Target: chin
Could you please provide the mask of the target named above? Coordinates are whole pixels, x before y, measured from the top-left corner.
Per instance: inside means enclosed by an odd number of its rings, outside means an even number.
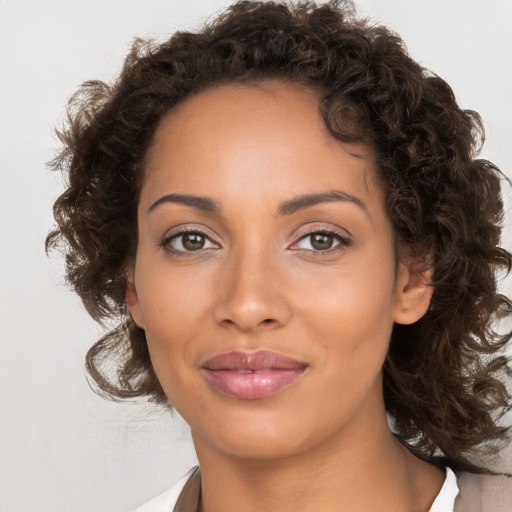
[[[195,430],[192,426],[192,436],[197,449],[201,450],[199,445],[213,447],[218,451],[230,457],[248,460],[270,460],[285,459],[307,451],[321,443],[332,434],[333,425],[312,425],[302,421],[297,422],[297,416],[283,417],[268,416],[264,418],[253,415],[249,418],[236,418],[224,416],[216,425],[215,429],[211,429],[212,423],[205,424],[205,429]]]
[[[280,434],[272,436],[267,435],[263,432],[253,433],[246,431],[244,435],[236,435],[226,438],[216,439],[215,443],[220,451],[229,456],[237,459],[261,461],[283,459],[293,456],[305,450],[307,443],[298,439],[289,439],[289,436]]]

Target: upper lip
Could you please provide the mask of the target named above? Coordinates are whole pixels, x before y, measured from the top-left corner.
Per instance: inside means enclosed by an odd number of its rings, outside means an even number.
[[[212,370],[236,370],[245,369],[252,370],[275,369],[302,369],[309,365],[274,351],[266,350],[261,350],[256,352],[233,351],[219,354],[207,360],[201,367]]]

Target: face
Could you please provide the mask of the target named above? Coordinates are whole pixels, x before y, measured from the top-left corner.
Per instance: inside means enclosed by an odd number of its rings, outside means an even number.
[[[406,263],[397,261],[390,222],[385,212],[383,191],[379,184],[373,154],[367,147],[342,144],[329,135],[319,114],[316,95],[289,84],[268,81],[257,86],[222,85],[185,100],[161,121],[147,156],[147,166],[138,209],[139,240],[135,263],[129,278],[127,302],[135,322],[145,330],[153,367],[169,400],[190,425],[194,439],[205,450],[246,458],[276,458],[291,455],[375,425],[384,415],[381,372],[394,322],[410,323],[420,317],[428,305]],[[255,362],[254,353],[271,350],[275,368],[268,364],[257,378],[252,370],[229,369],[223,355],[234,351],[242,353],[229,361]]]

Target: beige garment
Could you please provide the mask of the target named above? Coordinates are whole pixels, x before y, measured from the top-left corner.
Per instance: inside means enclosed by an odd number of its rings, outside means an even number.
[[[512,512],[512,478],[504,476],[479,475],[468,473],[463,473],[458,476],[458,484],[460,492],[455,502],[454,512]]]
[[[197,512],[199,507],[201,492],[201,482],[199,466],[197,466],[194,472],[185,485],[173,509],[173,512]]]

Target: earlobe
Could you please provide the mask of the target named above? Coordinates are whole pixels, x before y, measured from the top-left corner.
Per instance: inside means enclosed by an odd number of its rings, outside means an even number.
[[[405,325],[414,323],[418,320],[427,312],[431,299],[433,291],[432,283],[432,268],[425,269],[425,264],[420,265],[417,261],[408,260],[400,262],[397,274],[394,309],[394,322]]]
[[[127,277],[126,291],[125,296],[127,306],[130,313],[136,325],[141,328],[145,328],[144,327],[143,317],[141,309],[138,295],[134,280],[133,274],[131,272]]]

